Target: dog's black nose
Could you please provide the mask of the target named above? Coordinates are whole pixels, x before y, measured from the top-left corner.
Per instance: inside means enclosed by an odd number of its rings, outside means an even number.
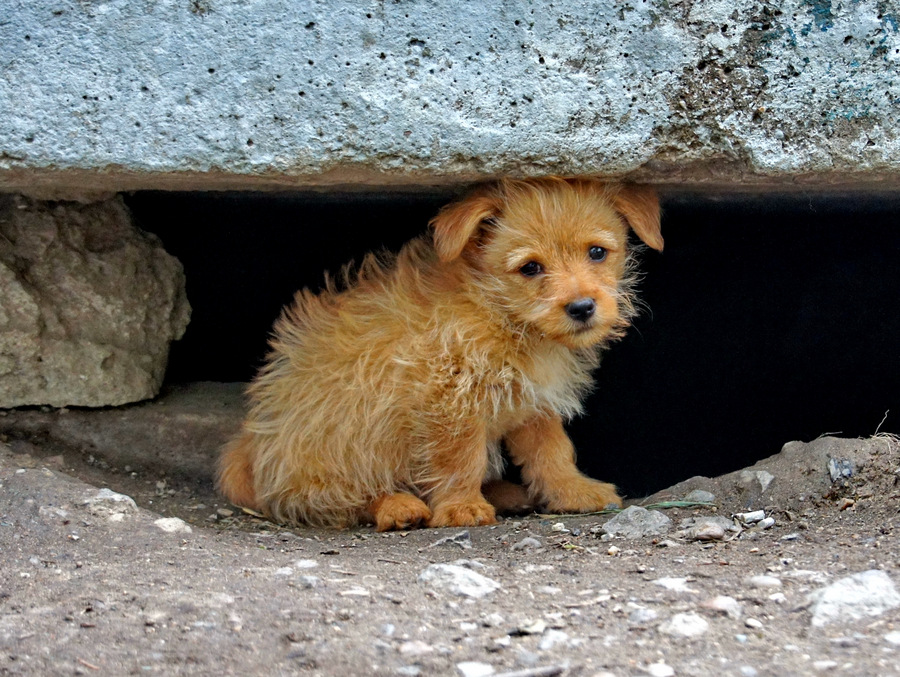
[[[581,298],[570,303],[565,306],[566,313],[573,319],[580,322],[585,322],[594,315],[596,304],[594,300],[590,298]]]

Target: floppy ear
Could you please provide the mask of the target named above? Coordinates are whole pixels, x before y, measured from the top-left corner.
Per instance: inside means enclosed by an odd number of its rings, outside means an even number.
[[[477,232],[479,226],[483,221],[499,214],[499,203],[497,197],[484,194],[476,194],[444,207],[430,222],[433,232],[435,248],[441,261],[448,262],[458,258]]]
[[[658,197],[655,190],[649,186],[631,185],[623,185],[613,199],[613,206],[620,213],[643,242],[655,250],[663,251],[664,242],[661,233],[660,210]]]

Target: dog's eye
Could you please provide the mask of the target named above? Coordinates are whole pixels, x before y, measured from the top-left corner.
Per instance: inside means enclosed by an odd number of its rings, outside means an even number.
[[[519,272],[526,277],[533,277],[543,272],[543,266],[539,263],[535,261],[530,261],[525,264],[519,268]]]
[[[602,261],[607,257],[608,251],[604,247],[598,246],[593,246],[589,248],[589,258],[593,261],[597,262]]]

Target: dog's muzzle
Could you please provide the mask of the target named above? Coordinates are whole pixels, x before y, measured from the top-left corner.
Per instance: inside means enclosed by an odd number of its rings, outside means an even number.
[[[565,313],[572,319],[585,324],[594,314],[596,309],[596,302],[590,298],[582,298],[571,302],[565,306]]]

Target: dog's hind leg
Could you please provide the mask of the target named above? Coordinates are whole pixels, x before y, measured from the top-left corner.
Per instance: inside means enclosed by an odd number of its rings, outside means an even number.
[[[252,466],[252,435],[245,433],[227,446],[219,464],[217,478],[217,485],[221,493],[233,504],[260,511],[254,488]]]
[[[506,480],[493,480],[482,485],[482,493],[486,500],[493,505],[498,514],[517,515],[528,514],[536,509],[536,503],[523,486]]]
[[[367,513],[375,523],[377,532],[414,527],[426,523],[433,514],[424,502],[410,493],[400,492],[391,494],[384,494],[373,501],[367,508]]]

